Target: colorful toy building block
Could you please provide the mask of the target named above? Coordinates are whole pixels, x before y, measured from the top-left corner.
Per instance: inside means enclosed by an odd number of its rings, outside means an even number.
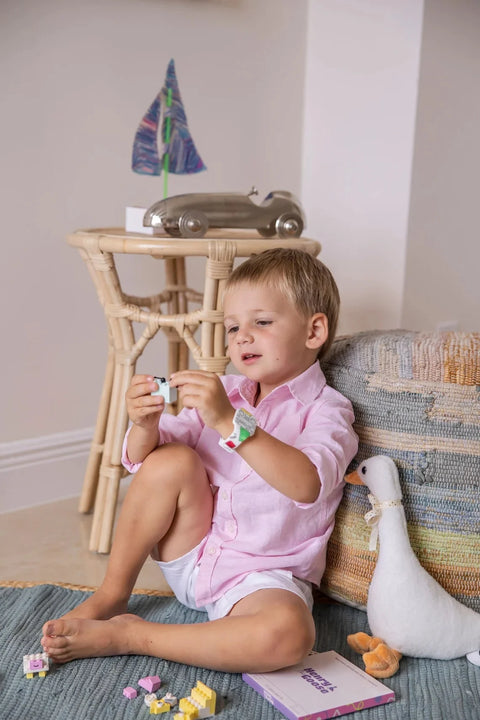
[[[49,669],[49,660],[48,655],[44,652],[40,653],[30,654],[23,656],[23,671],[27,678],[32,679],[34,674],[38,674],[39,677],[45,677],[45,676]]]
[[[165,696],[161,699],[165,702],[171,705],[172,707],[177,704],[178,700],[176,696],[169,692],[167,692]]]
[[[192,689],[191,694],[192,699],[200,705],[201,709],[199,713],[199,718],[205,718],[214,715],[216,710],[216,692],[198,680],[196,686]]]
[[[182,711],[188,720],[195,720],[198,716],[198,711],[199,709],[196,704],[192,702],[191,696],[187,697],[189,698],[185,697],[180,699],[179,706],[180,711]]]
[[[177,698],[172,694],[168,692],[163,698],[158,700],[155,694],[145,696],[145,701],[147,705],[149,705],[151,714],[159,714],[169,712],[176,703],[177,705]],[[151,698],[149,702],[147,702],[147,698]]]
[[[150,714],[156,714],[154,715],[160,714],[171,711],[171,706],[169,703],[165,702],[161,699],[158,699],[153,701],[150,705]]]
[[[163,396],[166,403],[174,403],[177,399],[177,387],[170,387],[169,382],[163,377],[154,377],[155,382],[157,383],[158,389],[150,394],[153,396]]]
[[[195,708],[195,713],[191,714],[187,712],[182,711],[175,713],[173,717],[174,719],[175,720],[196,720],[197,717],[198,719],[198,713],[196,709]]]
[[[152,702],[157,700],[157,696],[155,693],[151,693],[144,696],[144,702],[149,708]]]
[[[148,677],[141,678],[138,682],[139,685],[150,693],[154,693],[161,685],[161,681],[159,676],[146,676]]]
[[[216,706],[216,693],[210,688],[200,681],[197,681],[196,687],[192,688],[190,696],[180,699],[179,706],[180,712],[174,715],[174,720],[196,720],[196,718],[205,718],[210,717],[215,714]]]
[[[123,694],[126,698],[131,699],[133,699],[137,697],[138,693],[136,689],[130,686],[128,686],[123,689]]]

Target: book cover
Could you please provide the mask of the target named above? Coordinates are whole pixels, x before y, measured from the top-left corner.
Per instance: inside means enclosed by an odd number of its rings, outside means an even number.
[[[329,651],[320,653],[312,651],[302,662],[289,668],[268,673],[242,674],[243,680],[253,688],[290,720],[323,720],[359,710],[394,701],[395,697],[394,692],[334,651]]]

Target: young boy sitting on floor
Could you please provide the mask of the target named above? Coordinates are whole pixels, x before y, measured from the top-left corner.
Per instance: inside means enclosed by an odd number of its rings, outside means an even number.
[[[60,663],[83,657],[129,654],[149,655],[206,668],[234,672],[266,672],[298,663],[314,645],[315,631],[312,615],[312,584],[319,585],[325,566],[326,548],[342,493],[344,472],[358,449],[350,402],[326,384],[318,359],[326,353],[334,338],[339,308],[338,290],[329,269],[303,251],[272,249],[250,258],[233,271],[225,290],[224,309],[229,357],[241,375],[218,376],[211,372],[188,370],[174,373],[169,383],[178,389],[184,407],[177,417],[164,412],[164,398],[150,393],[158,388],[152,376],[136,374],[125,396],[131,425],[125,439],[123,463],[134,476],[121,509],[105,579],[96,593],[62,618],[44,623],[42,645],[52,660]],[[155,558],[176,596],[184,605],[208,613],[208,622],[182,625],[151,623],[127,612],[128,601],[140,570],[149,553]]]

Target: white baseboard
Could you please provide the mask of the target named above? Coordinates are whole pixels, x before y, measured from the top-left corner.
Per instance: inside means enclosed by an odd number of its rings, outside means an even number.
[[[93,433],[93,428],[82,429],[0,444],[0,513],[37,505],[68,497],[80,495],[87,460]]]

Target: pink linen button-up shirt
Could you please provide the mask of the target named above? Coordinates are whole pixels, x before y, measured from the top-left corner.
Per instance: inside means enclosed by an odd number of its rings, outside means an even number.
[[[253,408],[258,383],[238,375],[228,375],[220,378],[234,409],[243,407],[254,415],[258,426],[275,437],[305,453],[317,469],[321,484],[320,493],[314,503],[300,503],[284,495],[264,481],[237,453],[228,453],[218,445],[219,433],[204,425],[197,410],[185,408],[176,416],[163,412],[159,423],[160,443],[182,442],[195,449],[202,459],[215,495],[212,525],[201,546],[199,557],[200,566],[196,586],[196,601],[199,607],[216,600],[251,572],[272,569],[288,570],[298,578],[319,584],[325,568],[327,542],[333,529],[335,513],[342,496],[344,472],[357,451],[358,439],[352,427],[354,418],[351,403],[342,395],[327,385],[320,364],[316,362],[301,375],[278,387]],[[129,472],[135,473],[141,465],[129,462],[125,437],[122,462]]]

